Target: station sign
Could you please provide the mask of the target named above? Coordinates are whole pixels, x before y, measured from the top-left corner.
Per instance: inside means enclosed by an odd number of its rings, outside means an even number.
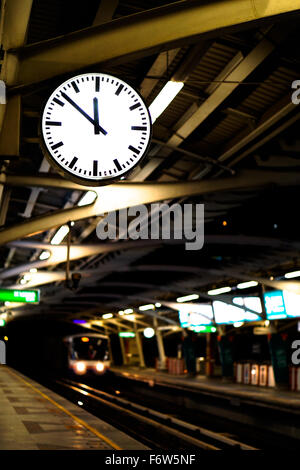
[[[7,302],[34,303],[38,303],[40,299],[40,291],[38,290],[28,290],[6,289],[0,289],[0,302]]]
[[[126,331],[122,332],[119,332],[119,337],[128,338],[133,338],[135,337],[135,333],[130,331]]]
[[[198,333],[215,333],[217,330],[215,326],[205,325],[202,325],[198,326],[190,328],[191,329],[195,332]]]
[[[276,319],[283,319],[287,317],[287,314],[283,295],[283,291],[279,290],[275,290],[277,291],[273,291],[264,293],[264,300],[267,319],[271,320]]]
[[[300,295],[292,292],[279,290],[264,293],[264,300],[267,317],[268,320],[277,319],[295,318],[300,317]]]
[[[266,335],[271,333],[271,329],[267,327],[254,327],[253,330],[253,334],[256,335]]]

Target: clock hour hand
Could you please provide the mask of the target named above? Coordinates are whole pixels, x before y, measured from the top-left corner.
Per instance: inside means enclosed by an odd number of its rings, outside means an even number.
[[[94,119],[94,132],[95,134],[99,134],[100,132],[99,117],[98,100],[96,97],[93,100]]]
[[[97,129],[98,133],[101,132],[105,135],[107,134],[107,131],[106,131],[93,119],[69,97],[66,93],[62,92],[61,93],[62,97],[67,101],[78,111],[90,122],[94,125],[95,129]]]

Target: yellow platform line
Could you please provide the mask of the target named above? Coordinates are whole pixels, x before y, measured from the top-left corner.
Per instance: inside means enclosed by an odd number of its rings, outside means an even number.
[[[70,416],[73,420],[81,425],[87,429],[92,433],[112,447],[113,449],[118,450],[123,450],[122,448],[105,436],[93,427],[80,418],[76,416],[61,405],[51,398],[27,381],[11,370],[7,369],[8,372],[16,377],[23,382],[37,393],[54,405],[66,414]]]

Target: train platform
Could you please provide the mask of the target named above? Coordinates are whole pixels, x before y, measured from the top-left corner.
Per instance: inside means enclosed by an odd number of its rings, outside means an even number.
[[[118,430],[109,424],[103,421],[62,397],[11,368],[5,365],[0,365],[0,450],[124,450],[146,450],[147,447]]]
[[[241,402],[245,402],[259,406],[271,407],[294,413],[300,412],[300,392],[296,392],[274,388],[269,388],[250,385],[244,385],[231,382],[225,382],[220,378],[208,378],[202,375],[198,375],[192,378],[187,375],[173,375],[167,372],[158,371],[149,368],[143,369],[136,367],[113,367],[112,370],[115,374],[128,379],[147,383],[151,386],[160,385],[180,389],[187,391],[198,391],[203,394],[208,394],[220,398],[226,398],[230,400],[231,404],[238,404]]]

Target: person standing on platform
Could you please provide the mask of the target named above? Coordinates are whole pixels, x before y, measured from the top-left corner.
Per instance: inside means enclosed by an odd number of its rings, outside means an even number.
[[[196,361],[195,342],[192,331],[188,330],[184,332],[182,349],[183,351],[183,355],[188,373],[192,377],[196,376]]]

